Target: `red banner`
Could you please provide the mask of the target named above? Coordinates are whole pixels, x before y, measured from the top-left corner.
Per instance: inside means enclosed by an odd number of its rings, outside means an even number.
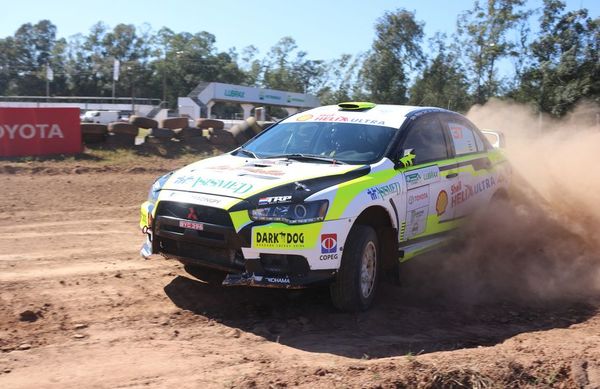
[[[59,154],[70,154],[82,152],[82,145],[79,115],[81,111],[77,108],[0,108],[0,156],[25,156]]]

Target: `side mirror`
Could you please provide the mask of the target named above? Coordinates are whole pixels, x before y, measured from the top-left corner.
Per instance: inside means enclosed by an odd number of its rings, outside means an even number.
[[[482,132],[482,133],[488,140],[494,148],[504,148],[506,147],[506,143],[504,135],[501,131],[485,129],[480,131]]]
[[[394,168],[396,169],[403,168],[411,166],[413,166],[416,155],[413,153],[414,149],[410,148],[412,149],[407,149],[401,150],[401,151],[395,159],[394,164]]]

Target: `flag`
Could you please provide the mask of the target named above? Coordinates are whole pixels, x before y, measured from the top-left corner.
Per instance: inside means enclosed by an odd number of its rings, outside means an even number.
[[[46,68],[46,77],[48,81],[53,81],[53,78],[54,76],[52,68],[47,63]]]
[[[113,79],[114,81],[118,81],[119,79],[120,61],[116,59],[115,59],[114,63],[113,72]]]

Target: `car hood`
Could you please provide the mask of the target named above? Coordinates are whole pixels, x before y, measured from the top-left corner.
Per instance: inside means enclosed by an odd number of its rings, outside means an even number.
[[[365,170],[365,165],[346,165],[318,163],[309,163],[283,159],[261,159],[243,158],[230,155],[225,155],[203,160],[189,165],[174,172],[162,188],[164,190],[192,192],[242,199],[246,199],[262,192],[291,183],[331,176],[343,176],[350,172],[358,170]],[[336,178],[337,182],[344,181]]]

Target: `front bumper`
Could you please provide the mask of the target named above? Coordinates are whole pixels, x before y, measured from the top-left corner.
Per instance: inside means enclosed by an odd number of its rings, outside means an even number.
[[[147,235],[147,239],[141,250],[142,257],[148,258],[151,254],[159,253],[166,257],[175,259],[187,265],[216,269],[229,273],[222,285],[227,286],[247,286],[289,288],[302,288],[331,279],[335,273],[336,269],[312,269],[306,257],[302,255],[302,251],[280,251],[269,249],[253,249],[252,227],[236,230],[227,211],[216,208],[202,207],[192,204],[160,202],[153,216],[154,204],[144,203],[141,208],[141,217],[140,226]],[[191,215],[191,209],[202,216],[201,221],[190,220],[187,216]],[[263,225],[256,228],[263,229],[268,226]]]

